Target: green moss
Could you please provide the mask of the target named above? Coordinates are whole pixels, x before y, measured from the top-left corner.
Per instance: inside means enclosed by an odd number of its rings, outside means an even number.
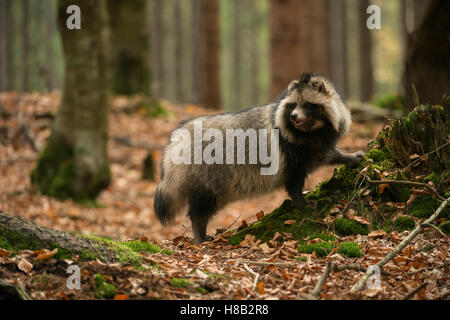
[[[302,256],[303,257],[296,257],[296,260],[299,261],[306,262],[307,260],[307,258]]]
[[[35,185],[43,194],[64,200],[70,198],[80,202],[95,199],[101,191],[109,185],[111,178],[109,167],[104,167],[82,188],[77,188],[74,160],[74,151],[73,147],[66,143],[62,137],[51,136],[42,152],[39,156],[36,167],[31,173],[31,183]]]
[[[442,222],[439,226],[440,230],[446,234],[450,234],[450,221],[446,221]]]
[[[367,225],[351,220],[344,218],[340,218],[335,220],[334,225],[336,233],[342,236],[361,234],[365,235],[369,233],[369,230]]]
[[[394,93],[388,93],[380,95],[371,103],[376,106],[380,108],[388,109],[393,110],[404,110],[405,97],[403,95],[399,95]]]
[[[144,103],[139,107],[144,110],[144,112],[145,116],[153,118],[162,117],[166,118],[170,116],[170,114],[167,110],[163,108],[159,100],[155,99],[150,102],[146,103]]]
[[[366,154],[366,158],[370,158],[371,159],[375,162],[378,163],[388,159],[389,158],[389,154],[387,154],[387,153],[377,149],[372,149]]]
[[[116,288],[111,284],[107,282],[106,281],[100,274],[96,274],[94,277],[95,285],[95,295],[96,297],[102,299],[100,298],[112,299],[116,294]]]
[[[172,278],[170,282],[171,285],[177,288],[187,288],[190,286],[192,286],[192,282],[191,282],[188,280],[181,278]]]
[[[340,242],[338,249],[338,253],[347,257],[353,258],[354,257],[360,257],[362,254],[360,248],[358,244],[354,242],[342,242],[341,244]]]
[[[160,248],[156,245],[152,244],[148,242],[144,242],[139,240],[135,240],[131,241],[124,241],[119,243],[123,244],[135,252],[144,252],[157,253],[161,252],[161,248]]]
[[[415,224],[414,220],[410,217],[406,216],[401,216],[394,221],[394,227],[397,231],[401,232],[407,230],[411,230],[415,228]]]
[[[334,243],[332,242],[320,242],[309,244],[309,246],[306,242],[299,245],[298,249],[300,253],[306,253],[311,254],[312,252],[316,252],[316,255],[320,257],[326,256],[332,252],[334,247]]]
[[[413,202],[408,210],[409,214],[415,217],[420,218],[426,218],[430,216],[436,211],[440,204],[439,200],[435,199],[430,195],[423,195],[419,197]],[[448,213],[448,209],[443,211],[447,213]]]
[[[196,289],[199,293],[204,294],[208,294],[209,292],[208,290],[202,287],[197,287]]]
[[[239,244],[244,239],[246,234],[252,234],[256,236],[256,238],[267,241],[273,238],[276,232],[284,232],[292,234],[294,239],[302,239],[320,233],[324,226],[311,220],[311,218],[315,210],[312,208],[307,208],[300,210],[294,208],[290,200],[286,200],[279,208],[275,209],[272,213],[265,216],[260,222],[256,223],[249,227],[238,232],[230,238],[230,244]],[[296,222],[290,225],[285,225],[284,220],[295,220]]]

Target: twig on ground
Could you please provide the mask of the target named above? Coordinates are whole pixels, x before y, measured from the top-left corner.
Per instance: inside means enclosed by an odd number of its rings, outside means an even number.
[[[380,269],[391,260],[407,246],[417,235],[421,232],[425,225],[429,224],[436,219],[439,215],[450,202],[450,197],[443,201],[442,203],[436,211],[427,219],[416,227],[404,240],[391,251],[382,259],[375,264]],[[350,292],[353,293],[359,291],[363,286],[369,277],[373,274],[375,270],[373,268],[371,272],[366,273],[351,289]]]
[[[413,290],[404,296],[401,300],[407,300],[411,298],[423,288],[427,286],[428,283],[425,282],[423,283]]]
[[[276,262],[260,261],[255,261],[239,259],[230,259],[232,260],[227,260],[229,261],[248,264],[251,264],[259,266],[267,266],[267,267],[271,266],[289,268],[296,268],[300,265],[299,264],[289,263]]]
[[[445,238],[448,238],[448,235],[447,235],[441,231],[438,227],[432,224],[424,224],[423,228],[424,227],[431,227],[436,230],[439,234]]]
[[[255,272],[251,269],[249,268],[247,264],[243,263],[244,268],[251,274],[255,277],[252,290],[255,290],[257,285],[257,282],[260,276],[259,274]]]

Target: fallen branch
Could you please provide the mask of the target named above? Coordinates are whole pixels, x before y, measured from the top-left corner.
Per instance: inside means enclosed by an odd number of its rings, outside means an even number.
[[[423,288],[426,287],[428,283],[424,282],[426,283],[423,283],[413,290],[404,296],[401,300],[407,300],[411,298]]]
[[[364,176],[369,183],[377,185],[384,184],[392,184],[405,185],[415,187],[419,187],[426,188],[430,191],[438,198],[442,201],[445,201],[446,199],[438,193],[436,189],[432,186],[428,184],[419,182],[404,180],[373,180],[369,177],[363,173],[359,173],[363,176]]]
[[[155,144],[153,144],[141,141],[134,142],[129,139],[125,137],[115,136],[110,137],[110,139],[114,141],[116,143],[121,144],[126,146],[140,148],[150,150],[162,150],[163,146]]]
[[[416,227],[407,237],[381,260],[374,265],[380,269],[391,260],[407,246],[422,230],[424,226],[429,224],[436,219],[439,215],[450,202],[450,197],[443,201],[442,203],[436,211],[427,219]],[[350,292],[354,293],[360,290],[364,285],[367,280],[375,271],[373,268],[372,271],[367,273],[351,288]]]
[[[260,276],[259,274],[255,272],[251,269],[249,268],[247,264],[243,263],[245,264],[243,264],[245,269],[250,273],[255,276],[254,282],[253,284],[253,288],[251,289],[255,290],[257,286],[257,282]]]
[[[321,290],[324,285],[326,281],[326,280],[331,272],[340,272],[344,270],[352,270],[365,272],[367,270],[359,264],[353,263],[355,264],[338,264],[329,261],[327,264],[325,271],[322,275],[315,287],[314,290],[307,296],[311,299],[317,299],[320,295]]]
[[[296,268],[300,265],[291,263],[273,262],[259,261],[255,261],[240,259],[230,259],[232,260],[228,260],[228,261],[246,264],[251,264],[259,266],[268,266],[266,267],[272,266],[288,268]]]

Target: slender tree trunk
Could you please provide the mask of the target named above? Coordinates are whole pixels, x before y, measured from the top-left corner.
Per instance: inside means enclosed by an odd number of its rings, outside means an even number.
[[[108,95],[109,83],[108,79],[109,53],[109,38],[107,4],[105,0],[80,0],[76,3],[81,7],[82,17],[82,30],[73,31],[66,28],[66,8],[73,2],[69,0],[59,0],[59,28],[62,39],[63,49],[65,60],[65,73],[63,97],[58,113],[54,122],[51,135],[46,146],[40,155],[37,165],[31,176],[32,183],[38,186],[42,193],[60,198],[72,198],[78,200],[94,199],[110,182],[109,163],[107,153],[108,125]]]
[[[13,47],[13,35],[12,37],[13,29],[13,21],[14,21],[12,17],[13,13],[12,6],[12,0],[5,0],[6,11],[6,15],[4,20],[5,26],[5,31],[6,49],[5,53],[6,55],[5,60],[6,68],[5,72],[6,72],[5,76],[6,80],[6,91],[12,91],[14,87],[14,83],[13,60],[13,53],[12,55]]]
[[[174,42],[175,42],[174,49],[175,73],[175,98],[177,102],[183,101],[182,86],[182,63],[183,63],[182,59],[183,55],[182,56],[183,40],[183,33],[181,19],[182,18],[181,13],[181,4],[179,0],[175,0],[173,5],[174,13],[173,12],[174,18],[175,37]]]
[[[259,103],[259,98],[260,92],[259,88],[260,66],[260,39],[258,38],[260,27],[260,20],[259,13],[257,9],[257,2],[260,0],[251,0],[248,4],[249,6],[247,11],[252,13],[252,31],[254,35],[250,37],[250,41],[251,59],[250,63],[251,83],[250,89],[251,91],[251,104],[255,105]]]
[[[54,62],[53,47],[52,43],[55,30],[55,9],[53,5],[55,3],[51,0],[51,1],[46,0],[44,5],[45,7],[44,9],[45,23],[44,25],[47,36],[45,40],[45,56],[46,60],[45,65],[45,81],[47,90],[50,92],[54,89],[54,67],[53,69]]]
[[[200,54],[199,50],[200,42],[200,27],[199,23],[200,15],[200,0],[191,0],[191,24],[192,48],[192,79],[191,83],[192,97],[192,101],[195,103],[199,103],[200,96],[199,92],[200,92],[199,86],[200,88]]]
[[[330,47],[329,24],[329,0],[307,0],[307,5],[306,18],[304,22],[308,39],[308,43],[307,50],[309,63],[308,64],[308,71],[326,76],[330,76]]]
[[[308,63],[305,48],[306,34],[302,22],[305,17],[305,2],[296,0],[270,0],[270,51],[271,82],[270,86],[271,98],[274,98],[281,94],[292,80],[298,78],[302,72],[308,71]]]
[[[200,25],[200,36],[199,55],[200,59],[199,63],[200,71],[199,77],[200,77],[199,85],[200,95],[200,104],[208,108],[219,109],[221,100],[220,89],[220,80],[219,76],[220,70],[220,66],[219,49],[220,45],[219,36],[219,4],[218,0],[200,0],[200,17],[199,21]]]
[[[28,92],[30,88],[29,85],[29,52],[30,48],[29,41],[29,21],[30,17],[29,10],[29,0],[22,0],[22,62],[21,60],[22,68],[22,92]]]
[[[112,86],[115,93],[120,94],[150,94],[150,75],[148,39],[149,37],[148,32],[146,10],[147,0],[108,0],[108,6],[110,21],[112,48]]]
[[[153,77],[152,81],[153,89],[154,94],[159,97],[162,97],[164,92],[164,78],[163,55],[163,43],[165,31],[164,29],[164,25],[162,21],[162,0],[152,0],[152,22],[151,20],[152,27],[151,39],[152,47],[152,57],[153,55],[152,63]]]
[[[340,0],[336,1],[330,1],[330,27],[329,31],[331,52],[330,55],[331,60],[330,63],[330,75],[331,79],[336,86],[339,92],[346,98],[348,97],[348,61],[347,56],[348,52],[347,45],[347,25],[346,0]]]
[[[361,101],[368,102],[372,100],[374,91],[373,64],[372,66],[372,46],[371,31],[368,29],[366,24],[368,16],[366,12],[369,5],[369,0],[359,0],[359,18],[360,22],[359,31],[360,65],[360,74],[361,90],[360,97]]]
[[[407,43],[405,69],[405,90],[406,96],[405,107],[406,111],[412,110],[415,106],[415,95],[412,85],[415,86],[420,103],[440,104],[442,99],[443,94],[450,95],[450,66],[449,62],[450,52],[450,43],[449,39],[450,29],[450,2],[443,0],[431,0],[422,21],[418,28],[413,33],[409,35]]]
[[[242,56],[241,47],[241,33],[242,31],[240,25],[240,15],[242,8],[240,5],[241,0],[234,0],[231,4],[233,8],[233,67],[233,99],[234,97],[233,105],[233,109],[239,109],[242,107],[241,102],[242,101],[241,97],[242,93],[241,88],[242,87],[241,80],[241,72],[242,68],[241,61]]]
[[[7,86],[6,81],[6,35],[4,31],[6,27],[6,19],[5,19],[7,15],[6,8],[6,4],[3,0],[3,2],[0,2],[0,26],[1,30],[3,30],[0,34],[0,92],[5,91]]]

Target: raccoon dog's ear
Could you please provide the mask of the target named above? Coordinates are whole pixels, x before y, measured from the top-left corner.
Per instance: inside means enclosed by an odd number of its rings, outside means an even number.
[[[320,93],[322,93],[328,95],[329,93],[329,92],[326,85],[324,81],[320,80],[315,80],[317,81],[313,81],[311,84],[314,89]]]
[[[300,87],[300,82],[298,80],[294,80],[289,84],[288,88],[288,92],[290,93],[294,91],[294,90],[298,90]]]

